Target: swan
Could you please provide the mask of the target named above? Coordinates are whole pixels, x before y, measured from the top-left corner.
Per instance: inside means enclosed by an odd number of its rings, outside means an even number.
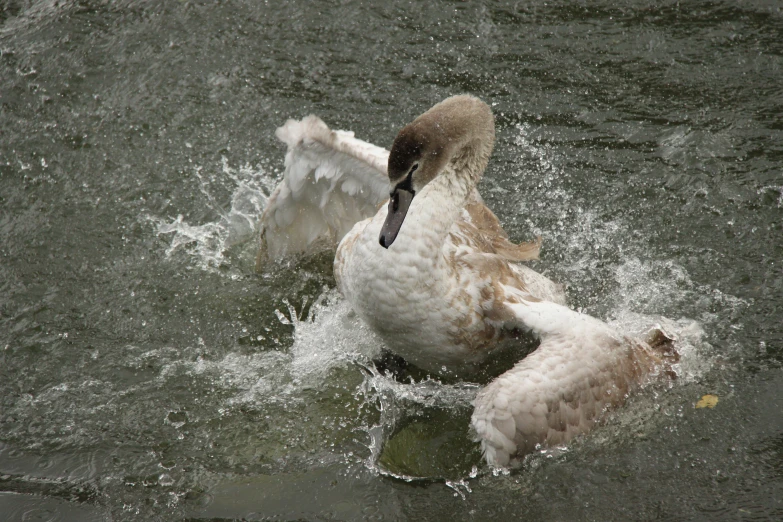
[[[518,262],[537,258],[541,240],[517,245],[510,242],[495,216],[483,203],[476,189],[494,147],[495,125],[491,109],[476,97],[461,94],[442,101],[404,127],[395,139],[389,152],[361,141],[349,133],[332,131],[313,115],[299,122],[291,120],[276,133],[288,146],[285,178],[271,196],[262,220],[260,261],[307,249],[320,241],[337,245],[333,269],[338,288],[356,312],[384,341],[391,351],[423,369],[436,373],[470,374],[497,349],[516,342],[519,332],[529,332],[541,341],[537,349],[479,391],[470,423],[489,467],[510,467],[537,447],[561,444],[589,430],[607,409],[621,405],[627,395],[658,374],[671,374],[671,364],[678,359],[670,336],[654,328],[645,340],[625,336],[599,320],[566,307],[562,287]]]

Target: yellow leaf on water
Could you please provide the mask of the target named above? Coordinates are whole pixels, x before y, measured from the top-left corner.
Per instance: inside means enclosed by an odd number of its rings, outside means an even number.
[[[702,397],[695,405],[696,408],[714,408],[719,401],[718,396],[709,394],[702,396]]]

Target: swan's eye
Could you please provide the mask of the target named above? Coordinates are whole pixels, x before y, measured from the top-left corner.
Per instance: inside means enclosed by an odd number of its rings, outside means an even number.
[[[398,200],[397,191],[402,190],[415,194],[412,181],[413,172],[418,168],[418,164],[414,164],[409,171],[405,178],[396,185],[391,192],[390,195],[392,199],[392,204],[397,206]],[[394,208],[396,211],[396,206]]]

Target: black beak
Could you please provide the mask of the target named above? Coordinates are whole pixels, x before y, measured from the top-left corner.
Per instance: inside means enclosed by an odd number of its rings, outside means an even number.
[[[389,204],[387,217],[380,232],[379,242],[381,246],[388,249],[395,240],[403,223],[415,193],[410,185],[410,176],[405,181],[397,185],[391,194]]]

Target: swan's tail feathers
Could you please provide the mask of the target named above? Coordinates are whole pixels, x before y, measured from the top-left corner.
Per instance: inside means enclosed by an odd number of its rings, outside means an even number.
[[[483,202],[478,192],[474,190],[466,206],[466,210],[469,218],[469,223],[473,225],[479,236],[487,242],[487,251],[494,253],[509,261],[526,261],[538,259],[542,240],[539,235],[534,242],[525,242],[518,244],[509,241],[508,236],[496,216]]]
[[[288,146],[283,178],[270,197],[260,222],[260,244],[256,267],[260,271],[268,260],[276,260],[292,255],[309,252],[324,245],[334,249],[344,235],[357,223],[375,214],[379,205],[388,197],[389,185],[386,170],[388,151],[353,137],[353,132],[333,131],[321,120],[315,116],[309,116],[300,121],[290,119],[276,131],[276,136]]]
[[[680,361],[680,355],[676,346],[677,338],[672,334],[668,333],[660,326],[655,326],[649,330],[645,336],[645,341],[650,348],[653,354],[659,358],[661,365],[661,369],[664,374],[673,379],[677,379],[677,375],[672,366]]]
[[[500,237],[495,238],[492,243],[496,253],[506,259],[512,261],[523,261],[538,260],[542,243],[542,236],[537,236],[536,240],[532,242],[524,242],[517,244],[511,242],[504,238]]]

